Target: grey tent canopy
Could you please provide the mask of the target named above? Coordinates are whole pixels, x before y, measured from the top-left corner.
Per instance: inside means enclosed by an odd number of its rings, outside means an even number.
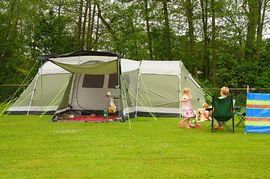
[[[181,105],[179,101],[183,88],[187,87],[191,88],[193,97],[192,103],[194,108],[199,108],[205,100],[203,91],[200,86],[187,70],[181,61],[149,61],[145,60],[139,61],[124,59],[116,54],[108,52],[82,51],[58,55],[45,55],[38,57],[43,63],[36,76],[28,87],[8,110],[8,113],[45,113],[49,112],[58,114],[67,111],[93,112],[103,110],[108,107],[108,99],[106,95],[109,92],[114,98],[117,108],[120,113],[126,114],[133,113],[137,115],[145,115],[150,113],[154,113],[162,115],[178,116],[181,112]]]

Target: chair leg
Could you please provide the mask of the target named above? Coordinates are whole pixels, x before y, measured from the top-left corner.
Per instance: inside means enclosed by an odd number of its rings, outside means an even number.
[[[245,117],[245,113],[241,114],[242,113],[236,113],[237,116],[239,120],[235,127],[237,127],[241,124],[244,128],[245,124],[244,126]]]
[[[225,121],[224,123],[222,123],[224,127],[227,131],[233,132],[233,128],[229,126]]]
[[[214,118],[212,116],[211,127],[211,131],[213,134],[214,130]]]
[[[232,122],[233,134],[234,132],[234,115],[232,118]]]
[[[241,120],[242,119],[240,119],[236,126],[237,127],[242,123]]]
[[[231,128],[230,125],[226,122],[228,122],[230,121],[222,122],[222,124],[226,130],[230,131],[230,132],[234,133],[234,118],[230,119],[232,120],[232,124]]]
[[[241,115],[238,115],[239,121],[236,126],[237,127],[241,124],[244,128],[244,125],[245,117]]]

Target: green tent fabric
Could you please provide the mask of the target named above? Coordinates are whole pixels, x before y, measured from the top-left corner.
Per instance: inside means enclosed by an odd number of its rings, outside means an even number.
[[[131,69],[131,72],[123,72],[132,80],[128,80],[128,86],[132,87],[129,91],[130,98],[136,103],[132,105],[129,111],[135,111],[138,116],[143,115],[147,113],[154,113],[158,115],[162,115],[179,116],[182,110],[180,100],[182,94],[182,90],[186,87],[191,89],[193,98],[192,103],[194,109],[201,108],[202,104],[205,103],[204,93],[202,89],[199,84],[195,81],[191,75],[187,70],[181,61],[150,61],[144,60],[137,63],[137,69]],[[132,66],[136,66],[135,62],[130,62]],[[121,68],[127,68],[124,62]],[[133,75],[137,72],[137,76]]]
[[[50,113],[54,113],[56,109],[57,109],[64,94],[70,77],[70,73],[69,72],[50,62],[46,62],[40,68],[35,76],[31,82],[28,86],[19,97],[11,106],[7,111],[7,113],[12,114],[40,114],[44,112]]]
[[[168,115],[179,116],[181,113],[180,98],[183,88],[188,87],[192,90],[193,101],[192,102],[194,109],[199,108],[205,101],[203,91],[187,70],[181,61],[137,61],[125,59],[121,59],[117,54],[100,52],[86,51],[81,51],[72,53],[59,55],[47,55],[40,57],[44,64],[40,69],[38,73],[38,78],[35,78],[17,101],[12,106],[8,111],[9,113],[17,112],[38,113],[53,112],[60,113],[66,111],[74,111],[82,113],[88,111],[92,112],[105,110],[108,106],[108,99],[107,95],[109,92],[114,99],[118,110],[123,114],[136,113],[137,116],[140,113],[159,113],[162,115]]]

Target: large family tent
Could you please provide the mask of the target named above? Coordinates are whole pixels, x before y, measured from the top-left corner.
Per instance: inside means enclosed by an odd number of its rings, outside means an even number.
[[[181,61],[150,61],[144,60],[139,62],[129,61],[124,60],[122,63],[123,73],[125,77],[124,79],[128,87],[128,93],[131,101],[130,104],[130,111],[134,112],[138,115],[144,116],[148,114],[175,116],[179,115],[181,112],[181,106],[180,99],[182,94],[182,90],[187,87],[191,89],[193,98],[192,103],[194,108],[201,108],[203,102],[205,102],[204,93],[201,87],[194,79],[185,67]]]
[[[205,101],[204,92],[184,66],[181,61],[137,61],[125,59],[121,59],[117,54],[105,52],[82,51],[67,54],[57,55],[45,55],[40,58],[44,64],[39,70],[39,72],[26,90],[22,94],[19,98],[8,110],[9,113],[18,113],[22,112],[27,113],[38,113],[55,112],[56,115],[67,112],[73,112],[79,115],[98,113],[98,114],[109,106],[108,92],[113,98],[119,113],[126,115],[131,113],[139,116],[152,115],[178,116],[181,112],[181,104],[179,100],[182,94],[182,88],[189,87],[192,91],[193,101],[192,101],[194,108],[200,108]]]
[[[40,67],[37,73],[32,81],[19,97],[12,105],[7,111],[7,113],[12,114],[41,114],[45,112],[53,114],[58,107],[65,91],[70,77],[70,73],[62,68],[56,65],[51,62],[47,61]]]

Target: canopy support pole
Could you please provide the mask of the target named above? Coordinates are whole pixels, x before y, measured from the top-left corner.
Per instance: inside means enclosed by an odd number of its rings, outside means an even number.
[[[40,69],[38,72],[38,75],[36,77],[33,89],[32,93],[28,107],[27,112],[27,117],[29,114],[30,108],[32,104],[33,99],[35,94],[36,89],[38,80],[41,75],[40,73]]]

